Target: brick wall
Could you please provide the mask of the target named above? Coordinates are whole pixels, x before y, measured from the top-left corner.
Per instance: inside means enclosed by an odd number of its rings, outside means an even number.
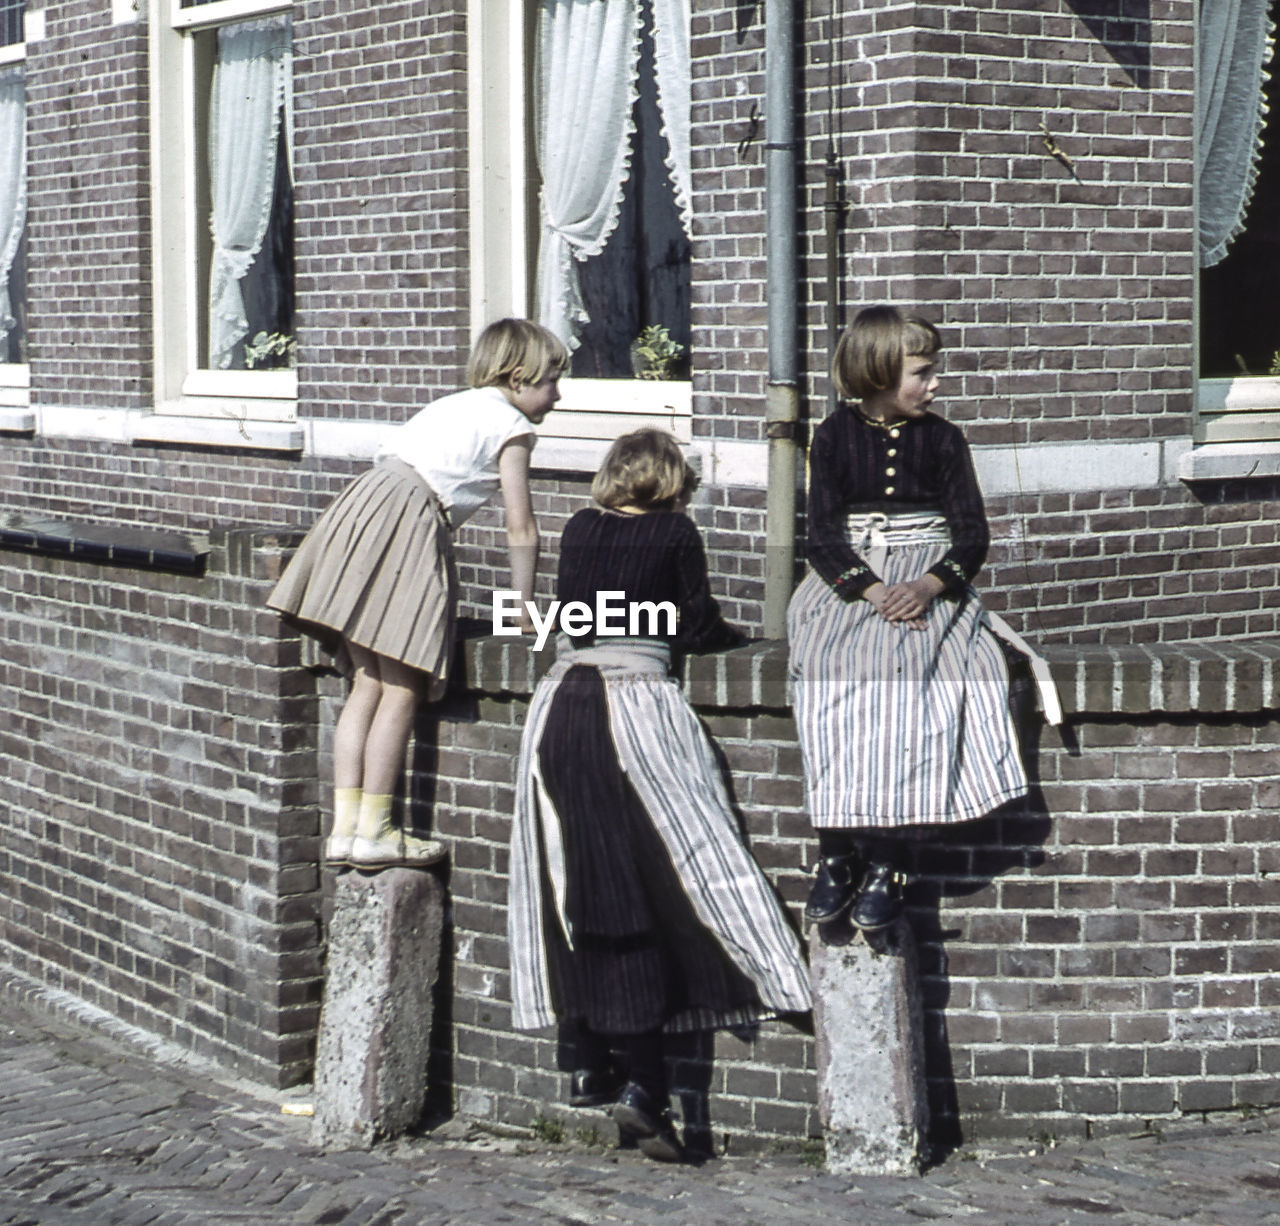
[[[1069,720],[1062,732],[1033,729],[1026,751],[1037,786],[1029,800],[920,850],[909,915],[922,947],[933,1102],[939,1137],[1078,1133],[1193,1111],[1280,1102],[1277,852],[1273,845],[1280,725],[1280,648],[1272,638],[1246,646],[1050,647]],[[344,687],[335,673],[301,667],[300,645],[260,605],[294,538],[263,531],[215,536],[205,575],[191,577],[6,552],[0,681],[7,715],[0,738],[6,789],[0,887],[15,902],[0,922],[0,950],[16,971],[82,997],[120,1017],[270,1082],[304,1077],[317,1017],[323,907],[315,856],[327,816],[330,730]],[[505,912],[507,846],[516,752],[535,672],[546,663],[522,644],[490,639],[470,642],[461,683],[441,707],[424,709],[412,762],[408,818],[449,841],[452,907],[432,1066],[435,1103],[496,1123],[521,1124],[560,1108],[566,1089],[556,1035],[513,1035],[508,1024]],[[687,691],[722,751],[752,849],[797,918],[813,856],[781,647],[763,643],[689,664]],[[795,1140],[815,1133],[812,1039],[803,1023],[769,1022],[754,1045],[731,1036],[686,1041],[675,1073],[694,1118],[718,1144],[745,1146]]]
[[[466,73],[464,4],[416,6],[384,2],[353,6],[341,0],[300,0],[295,5],[295,118],[296,236],[300,397],[307,415],[371,421],[402,420],[429,398],[459,388],[470,336],[466,293],[468,237],[465,120]]]
[[[80,997],[130,1023],[273,1084],[295,1082],[309,1067],[318,1009],[321,960],[317,855],[314,687],[298,683],[296,640],[281,642],[278,619],[261,609],[263,561],[245,532],[214,535],[205,574],[194,576],[7,552],[3,556],[0,760],[3,774],[0,944],[7,967]]]
[[[810,422],[826,411],[823,179],[827,150],[834,148],[847,210],[841,233],[840,311],[883,296],[936,310],[949,336],[944,408],[980,446],[1175,439],[1191,431],[1190,0],[1138,6],[1123,20],[1076,0],[1018,7],[818,0],[805,9],[799,58],[802,397]],[[459,385],[467,343],[466,23],[460,3],[414,15],[389,2],[355,9],[332,0],[295,4],[295,162],[301,417],[329,422],[399,421],[426,398]],[[38,409],[146,409],[151,391],[146,26],[112,25],[103,6],[63,0],[48,7],[48,37],[29,48],[32,404]],[[994,603],[1044,641],[1170,641],[1275,632],[1280,534],[1275,483],[1250,481],[1100,492],[1010,494],[991,500],[995,543],[984,586]],[[695,436],[751,443],[761,440],[764,384],[763,11],[727,2],[698,6],[693,29]],[[197,530],[227,524],[307,526],[356,466],[348,462],[40,437],[6,447],[6,506]],[[707,537],[716,593],[737,622],[758,629],[762,594],[763,491],[707,485],[694,512]],[[500,514],[486,511],[461,538],[466,613],[484,615],[492,587],[507,585]],[[534,482],[550,553],[564,519],[587,500],[583,477],[544,471]],[[1072,160],[1074,174],[1043,147],[1041,121]]]

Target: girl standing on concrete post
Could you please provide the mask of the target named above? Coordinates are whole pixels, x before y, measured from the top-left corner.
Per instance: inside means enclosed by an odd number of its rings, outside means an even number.
[[[612,1105],[619,1132],[656,1160],[678,1161],[682,1151],[669,1119],[663,1032],[713,1028],[810,1008],[808,977],[796,936],[741,837],[711,744],[669,671],[673,650],[705,650],[742,641],[724,622],[709,589],[701,540],[683,509],[697,481],[672,437],[656,430],[641,430],[616,440],[591,486],[597,505],[572,517],[562,537],[557,596],[594,607],[598,592],[622,593],[626,602],[670,603],[679,612],[677,626],[639,624],[625,636],[560,638],[557,661],[534,693],[523,736],[511,852],[509,918],[514,1024],[521,1029],[545,1028],[559,1018],[577,1028],[571,1105]]]
[[[890,926],[901,913],[907,840],[926,837],[941,824],[978,818],[1028,790],[1009,709],[1007,664],[971,582],[987,556],[989,530],[968,447],[959,429],[930,411],[938,384],[939,334],[931,323],[887,305],[861,310],[838,343],[831,376],[846,402],[815,430],[809,456],[808,573],[793,597],[788,614],[791,684],[805,770],[809,815],[818,833],[820,857],[805,916],[811,923],[828,924],[849,913],[856,928],[874,930]]]
[[[477,339],[468,368],[470,389],[436,401],[400,426],[375,457],[375,464],[340,494],[308,533],[267,603],[345,650],[355,674],[334,733],[334,826],[324,848],[328,862],[367,868],[436,863],[445,853],[438,840],[415,838],[392,823],[391,809],[419,702],[444,696],[453,649],[456,591],[451,534],[502,488],[513,586],[525,601],[532,598],[539,540],[527,479],[535,429],[559,399],[558,380],[569,363],[566,349],[551,332],[525,320],[506,319],[488,326]]]

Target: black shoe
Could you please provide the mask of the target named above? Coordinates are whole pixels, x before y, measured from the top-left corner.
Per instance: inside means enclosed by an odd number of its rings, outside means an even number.
[[[569,1105],[575,1107],[592,1107],[614,1102],[623,1083],[621,1077],[611,1068],[582,1068],[574,1070],[572,1075]]]
[[[852,904],[856,890],[857,854],[826,857],[819,860],[814,881],[805,908],[805,917],[808,922],[821,925],[831,923],[839,919]]]
[[[904,875],[889,864],[871,863],[863,877],[851,915],[851,923],[862,931],[874,931],[891,925],[902,915]]]
[[[619,1128],[620,1139],[632,1139],[647,1157],[663,1162],[680,1162],[683,1158],[683,1149],[675,1134],[668,1112],[659,1109],[652,1096],[638,1083],[628,1082],[612,1109],[612,1115]]]

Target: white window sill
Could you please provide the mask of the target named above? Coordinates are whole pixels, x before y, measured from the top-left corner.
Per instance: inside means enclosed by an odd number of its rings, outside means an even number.
[[[30,383],[29,366],[25,364],[7,364],[0,364],[0,411],[15,410],[27,410],[30,398],[29,387]],[[33,426],[18,427],[3,426],[4,430],[19,429],[29,429]]]
[[[691,442],[692,402],[692,383],[685,381],[566,379],[560,383],[561,401],[538,429],[539,437],[549,442],[554,439],[589,444],[599,441],[608,444],[621,434],[644,427],[654,427],[670,431],[682,444]]]
[[[18,434],[33,433],[36,427],[36,415],[34,411],[28,408],[16,407],[0,407],[0,434]]]
[[[129,441],[135,444],[170,444],[225,448],[301,452],[305,443],[305,431],[295,422],[273,422],[239,418],[233,419],[176,415],[158,413],[140,416],[130,422]]]
[[[1184,482],[1256,478],[1272,478],[1280,476],[1280,439],[1271,441],[1212,443],[1195,446],[1180,457],[1179,476]]]
[[[1196,386],[1197,444],[1207,446],[1233,444],[1264,445],[1280,440],[1280,376],[1249,376],[1226,379],[1200,379]]]
[[[211,26],[291,9],[293,0],[212,0],[214,2],[183,8],[178,0],[172,0],[171,25],[176,29],[191,29]]]

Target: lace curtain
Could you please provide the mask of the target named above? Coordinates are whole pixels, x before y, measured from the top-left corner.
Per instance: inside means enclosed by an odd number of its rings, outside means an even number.
[[[0,342],[15,327],[16,321],[9,293],[9,279],[25,225],[27,201],[26,129],[25,87],[23,69],[15,68],[0,73]]]
[[[656,76],[660,109],[663,119],[663,134],[667,140],[669,151],[667,164],[671,173],[676,202],[685,234],[692,238],[692,179],[690,118],[692,103],[690,48],[691,0],[654,0],[654,31]]]
[[[249,332],[241,281],[262,247],[271,215],[281,112],[288,98],[291,69],[291,23],[284,16],[220,27],[218,34],[218,54],[211,88],[208,150],[212,201],[211,229],[213,244],[209,297],[209,366],[215,370],[230,367],[236,346]]]
[[[538,319],[574,350],[587,317],[576,264],[600,253],[617,224],[630,161],[638,76],[641,13],[637,0],[540,0],[535,67],[535,147],[542,180],[541,227],[536,290]],[[668,163],[684,228],[691,229],[689,0],[654,0],[655,53],[660,105],[670,152]]]
[[[1223,260],[1232,241],[1242,232],[1257,176],[1262,136],[1268,112],[1263,94],[1272,47],[1272,25],[1267,16],[1268,0],[1201,0],[1199,17],[1197,95],[1199,250],[1201,267],[1209,267]]]

